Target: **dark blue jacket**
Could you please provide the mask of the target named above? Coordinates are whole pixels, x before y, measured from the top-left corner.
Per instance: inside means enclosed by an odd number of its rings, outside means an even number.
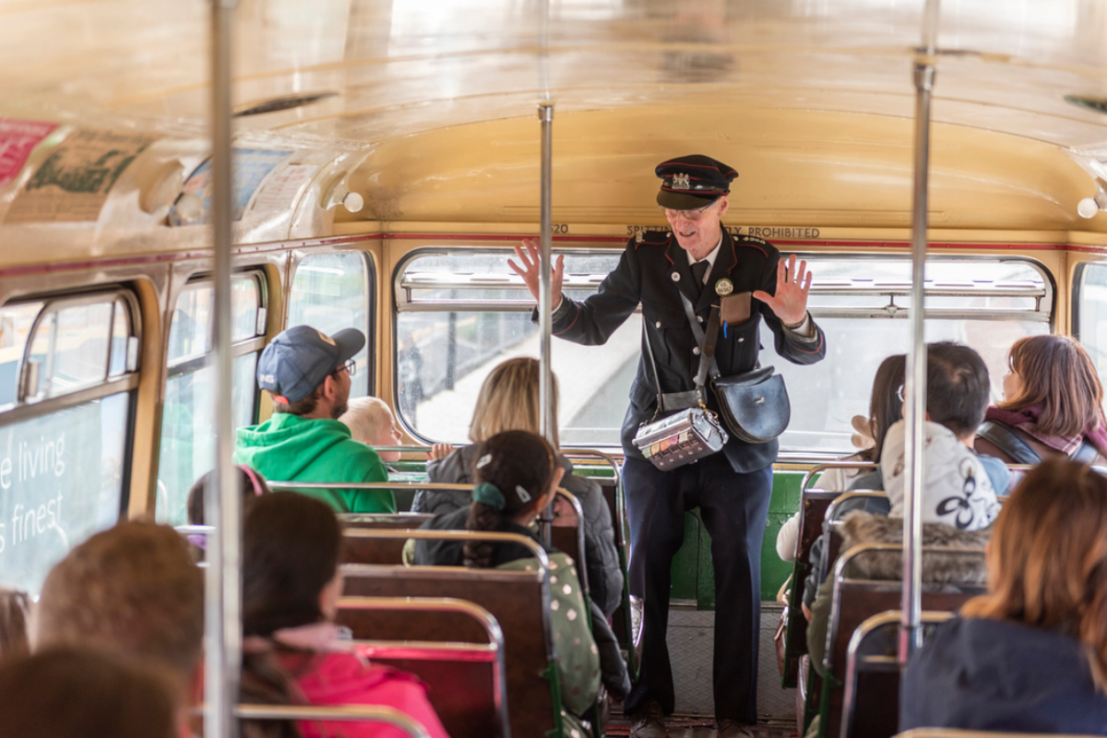
[[[909,663],[901,687],[900,730],[929,727],[1021,732],[1107,735],[1107,696],[1093,684],[1089,662],[1079,641],[1069,636],[1007,621],[955,618],[941,626]]]
[[[583,345],[602,345],[641,303],[645,328],[656,362],[662,393],[692,391],[700,357],[692,350],[697,347],[680,299],[682,291],[693,303],[697,316],[707,321],[713,303],[719,302],[715,287],[721,279],[729,279],[734,293],[761,290],[775,295],[779,251],[766,241],[752,236],[733,236],[724,229],[723,242],[703,292],[694,283],[687,256],[671,233],[647,233],[641,241],[631,238],[616,268],[602,282],[597,292],[580,303],[567,298],[553,316],[552,334]],[[819,327],[814,341],[799,339],[784,329],[779,318],[763,303],[752,300],[750,320],[719,335],[715,356],[722,377],[746,372],[757,366],[760,347],[759,325],[763,319],[774,334],[776,352],[795,364],[812,364],[824,358],[826,350],[825,336]],[[646,354],[648,346],[643,338],[642,355],[630,393],[631,406],[625,418],[622,433],[623,449],[628,458],[645,458],[631,442],[640,425],[655,416],[657,388]],[[778,441],[752,445],[732,436],[723,450],[736,473],[758,471],[772,464],[777,455]],[[708,392],[708,409],[719,410],[714,395]]]

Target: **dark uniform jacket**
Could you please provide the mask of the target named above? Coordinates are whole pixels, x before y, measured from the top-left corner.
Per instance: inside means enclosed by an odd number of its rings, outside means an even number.
[[[641,241],[631,238],[617,266],[601,284],[597,293],[578,303],[567,298],[555,313],[551,332],[558,337],[586,345],[602,345],[641,303],[646,330],[655,356],[662,391],[666,393],[692,391],[700,357],[693,352],[697,345],[680,301],[681,291],[692,300],[697,315],[705,325],[712,305],[720,302],[714,285],[725,277],[733,283],[734,293],[761,290],[775,295],[779,251],[769,243],[756,237],[732,236],[724,230],[721,247],[702,293],[694,281],[687,255],[670,233],[647,233]],[[765,304],[753,299],[750,319],[740,326],[728,326],[726,338],[720,329],[715,357],[722,377],[749,371],[758,365],[759,329],[762,318],[774,333],[776,352],[796,364],[813,364],[825,356],[825,335],[817,326],[815,340],[805,340],[785,330],[779,318]],[[622,445],[628,457],[644,459],[631,442],[641,424],[655,417],[657,390],[643,339],[643,353],[630,394],[631,405],[622,426]],[[750,472],[765,468],[776,459],[778,441],[752,445],[733,437],[723,449],[735,472]],[[718,412],[717,402],[709,390],[708,408]]]

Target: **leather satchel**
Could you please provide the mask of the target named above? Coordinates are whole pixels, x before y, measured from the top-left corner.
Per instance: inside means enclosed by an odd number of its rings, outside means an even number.
[[[682,303],[692,331],[701,349],[701,360],[696,379],[697,388],[703,385],[706,376],[710,376],[711,385],[720,406],[720,413],[729,431],[737,438],[748,443],[765,443],[779,436],[787,427],[790,420],[790,403],[783,377],[774,373],[773,367],[757,367],[750,371],[722,378],[714,356],[720,320],[718,305],[712,307],[706,331],[699,326],[691,301],[682,293]]]
[[[718,400],[722,418],[733,435],[748,443],[765,443],[779,436],[788,426],[790,419],[790,403],[783,377],[774,373],[774,367],[758,367],[749,372],[728,377],[714,377],[710,383]]]

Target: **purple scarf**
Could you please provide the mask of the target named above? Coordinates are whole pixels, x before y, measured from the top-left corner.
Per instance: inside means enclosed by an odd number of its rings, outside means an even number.
[[[1107,430],[1102,422],[1096,427],[1086,428],[1082,434],[1070,437],[1052,436],[1037,431],[1037,423],[1041,410],[1040,405],[1033,405],[1020,411],[1005,410],[992,406],[987,409],[986,420],[992,420],[1019,429],[1043,444],[1068,456],[1072,456],[1086,439],[1097,449],[1101,456],[1107,457]]]

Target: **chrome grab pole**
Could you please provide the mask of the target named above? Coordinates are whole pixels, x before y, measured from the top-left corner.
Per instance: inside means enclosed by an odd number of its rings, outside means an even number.
[[[922,643],[921,616],[921,593],[922,543],[921,502],[924,479],[923,445],[926,398],[925,292],[924,287],[927,243],[929,142],[932,93],[935,77],[936,40],[939,15],[939,0],[927,0],[924,11],[922,47],[916,51],[913,76],[916,92],[914,181],[912,220],[912,285],[911,336],[906,359],[905,404],[905,502],[902,613],[898,657],[902,665]]]
[[[552,102],[543,102],[538,105],[538,116],[541,123],[540,244],[540,272],[538,310],[540,334],[540,367],[539,398],[540,426],[543,437],[552,442],[557,421],[553,413],[553,386],[551,360],[551,332],[553,295],[551,294],[552,272],[552,126],[554,107]],[[549,545],[551,541],[552,504],[543,516],[542,531],[545,543]]]
[[[215,443],[215,484],[209,486],[205,498],[207,520],[219,534],[209,537],[207,550],[205,640],[205,702],[204,735],[210,738],[234,738],[238,733],[233,709],[237,703],[241,652],[241,584],[239,566],[240,506],[231,459],[233,445],[231,319],[232,178],[232,150],[231,55],[234,11],[238,0],[212,0],[211,52],[212,134],[212,233],[214,260],[213,352]]]

